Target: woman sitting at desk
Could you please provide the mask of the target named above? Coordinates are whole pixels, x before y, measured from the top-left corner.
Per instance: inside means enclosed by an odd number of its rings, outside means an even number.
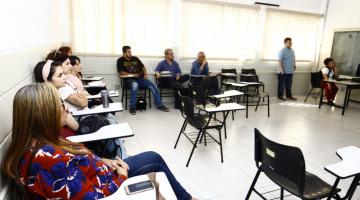
[[[325,67],[322,68],[321,71],[323,75],[323,80],[333,79],[338,77],[338,73],[334,59],[330,58],[326,58],[324,61]],[[329,104],[332,105],[338,90],[338,88],[335,83],[331,83],[323,81],[322,84],[322,86],[325,92],[325,95],[327,99]]]
[[[69,114],[66,110],[55,87],[49,84],[40,83],[25,86],[18,91],[15,96],[13,106],[13,126],[11,136],[11,143],[5,154],[1,167],[3,174],[12,182],[7,192],[8,198],[29,199],[98,199],[109,196],[117,191],[120,186],[126,178],[154,172],[164,172],[168,179],[174,192],[178,199],[189,200],[192,198],[176,179],[161,156],[154,152],[146,152],[129,157],[123,160],[118,158],[114,160],[100,158],[92,153],[81,144],[68,141],[59,137],[60,132],[66,118]]]

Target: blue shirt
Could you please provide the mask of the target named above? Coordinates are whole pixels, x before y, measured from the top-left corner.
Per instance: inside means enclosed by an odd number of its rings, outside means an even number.
[[[173,61],[170,65],[166,60],[161,61],[157,66],[155,70],[155,72],[157,72],[159,73],[163,71],[169,71],[171,74],[173,79],[176,79],[176,77],[181,75],[181,73],[182,73],[178,63],[175,61]]]
[[[280,61],[282,61],[284,70],[285,75],[286,74],[293,74],[295,65],[295,54],[293,50],[294,49],[284,47],[281,51],[280,51],[278,56]],[[280,73],[280,65],[278,68],[278,73]]]
[[[203,70],[200,69],[200,65],[201,66],[198,60],[195,60],[192,64],[191,75],[207,75],[209,74],[209,70],[208,63],[206,63]]]

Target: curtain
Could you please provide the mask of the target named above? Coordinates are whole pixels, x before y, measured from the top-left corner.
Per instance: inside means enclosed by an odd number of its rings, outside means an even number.
[[[263,59],[277,59],[280,49],[283,48],[284,43],[283,42],[286,37],[292,37],[293,47],[295,54],[297,60],[306,60],[313,61],[315,58],[317,39],[319,34],[320,16],[298,13],[294,12],[294,13],[278,11],[274,10],[269,10],[267,13],[264,37],[263,54]]]

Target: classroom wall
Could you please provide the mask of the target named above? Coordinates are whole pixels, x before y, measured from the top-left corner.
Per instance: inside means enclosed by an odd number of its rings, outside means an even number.
[[[320,61],[323,61],[325,58],[330,56],[333,40],[334,30],[345,29],[351,30],[352,29],[360,31],[360,14],[358,10],[360,6],[360,0],[349,0],[345,1],[337,0],[329,0],[329,1],[324,29],[323,38],[320,51]],[[323,66],[322,62],[320,62],[319,67]]]
[[[0,23],[1,25],[0,38],[0,111],[1,115],[0,120],[0,151],[4,152],[4,146],[5,142],[10,140],[4,140],[8,135],[11,129],[12,113],[12,104],[15,93],[19,88],[27,84],[31,83],[33,79],[32,72],[34,65],[44,57],[51,49],[60,46],[63,42],[68,43],[68,31],[67,0],[12,0],[10,1],[2,1],[0,8]],[[0,181],[0,200],[3,194],[2,185]],[[0,153],[0,160],[1,158],[3,153]]]

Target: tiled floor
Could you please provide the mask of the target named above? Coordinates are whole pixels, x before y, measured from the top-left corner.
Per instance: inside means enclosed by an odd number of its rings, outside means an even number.
[[[236,112],[234,121],[229,117],[227,121],[228,138],[224,142],[224,163],[220,162],[219,146],[213,143],[207,146],[199,145],[195,152],[188,168],[184,167],[192,147],[189,141],[184,137],[180,138],[178,148],[174,149],[174,145],[183,120],[178,110],[171,109],[170,113],[165,113],[153,108],[143,112],[139,112],[134,116],[125,111],[116,115],[121,122],[128,122],[135,133],[135,137],[126,139],[125,143],[128,153],[133,154],[151,150],[160,153],[180,181],[188,191],[202,199],[227,200],[233,199],[242,200],[246,195],[256,171],[253,155],[253,139],[254,128],[258,128],[266,137],[281,143],[300,147],[304,154],[307,170],[319,176],[329,183],[333,183],[335,178],[324,170],[324,166],[339,161],[335,153],[338,148],[351,145],[360,146],[360,109],[358,105],[350,104],[343,117],[340,110],[324,106],[320,111],[316,105],[303,104],[302,98],[295,102],[279,102],[272,98],[271,111],[271,117],[267,118],[266,107],[262,107],[255,113],[252,107],[247,120],[244,111]],[[261,191],[276,188],[272,182],[264,176],[260,176],[257,186]],[[346,190],[351,180],[341,181],[340,187]],[[360,200],[360,187],[352,199]],[[251,199],[261,199],[253,193]],[[269,197],[277,197],[279,193],[267,195]],[[292,196],[285,199],[298,199]],[[307,102],[313,102],[312,98]]]

